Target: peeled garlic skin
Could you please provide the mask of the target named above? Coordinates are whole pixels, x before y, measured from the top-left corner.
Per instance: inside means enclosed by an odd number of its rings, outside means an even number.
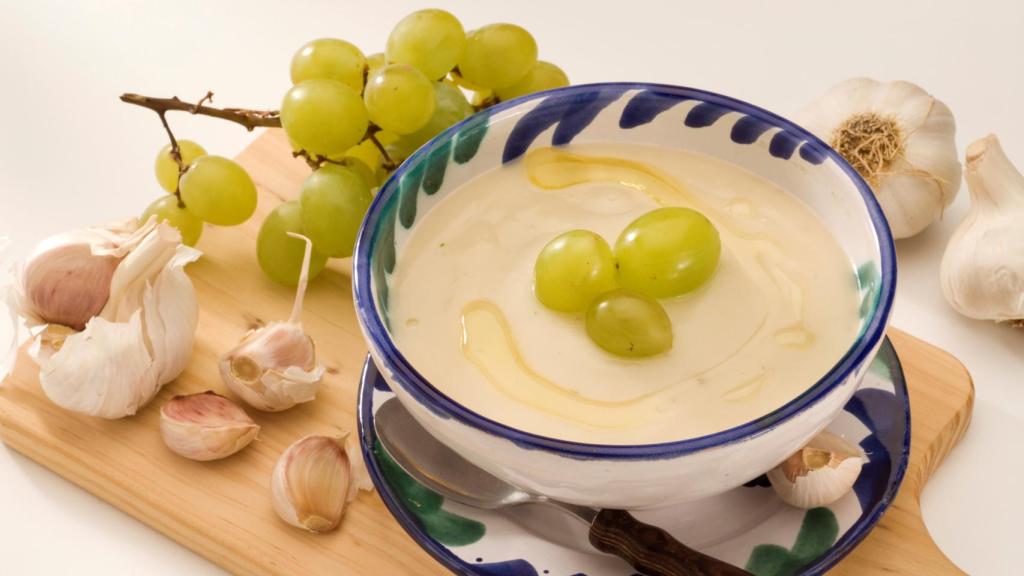
[[[211,391],[203,393],[174,397],[161,408],[160,428],[165,444],[174,452],[187,458],[199,461],[208,461],[224,458],[236,453],[250,444],[257,437],[260,427],[237,404]]]
[[[325,368],[316,364],[314,341],[303,331],[300,325],[287,322],[273,322],[263,327],[249,332],[234,349],[222,356],[219,367],[222,379],[231,390],[256,409],[273,412],[285,410],[301,403],[311,401],[315,398]]]
[[[278,459],[271,480],[272,500],[275,511],[282,520],[294,526],[318,533],[333,531],[341,522],[350,489],[350,466],[349,457],[340,438],[312,435],[303,438],[291,445]]]
[[[968,146],[965,173],[971,197],[971,209],[950,238],[940,266],[940,281],[945,298],[957,312],[971,318],[1001,322],[1024,319],[1024,175],[1010,162],[995,135],[990,135]]]
[[[871,115],[895,121],[901,135],[901,152],[891,166],[879,167],[875,175],[861,174],[871,187],[885,215],[895,239],[916,235],[940,217],[959,191],[961,180],[961,168],[955,141],[955,119],[947,106],[919,86],[905,81],[881,82],[868,78],[854,78],[838,83],[796,115],[795,121],[831,145],[837,133],[848,119],[861,115]]]

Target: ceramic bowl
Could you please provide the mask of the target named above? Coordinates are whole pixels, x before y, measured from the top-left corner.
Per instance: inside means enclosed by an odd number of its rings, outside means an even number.
[[[499,104],[448,129],[420,149],[399,168],[376,195],[360,232],[353,260],[353,284],[357,315],[377,367],[404,406],[433,435],[483,468],[523,488],[569,502],[600,507],[646,508],[699,499],[728,491],[772,468],[830,423],[854,393],[883,339],[894,295],[896,275],[893,243],[886,221],[867,184],[837,153],[804,129],[772,113],[742,101],[701,90],[666,85],[608,83],[567,87]],[[857,283],[861,300],[859,337],[824,376],[793,400],[757,420],[706,436],[656,444],[636,445],[604,445],[573,442],[542,436],[488,419],[451,399],[420,374],[400,352],[388,330],[389,281],[411,231],[443,197],[473,177],[518,158],[531,148],[584,142],[616,142],[646,144],[691,151],[720,158],[753,172],[797,196],[821,218],[854,264],[851,281]]]

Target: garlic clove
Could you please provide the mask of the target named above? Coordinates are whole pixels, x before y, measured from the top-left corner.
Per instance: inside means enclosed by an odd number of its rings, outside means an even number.
[[[988,135],[967,147],[965,175],[971,197],[971,208],[950,238],[940,266],[940,282],[945,298],[956,311],[968,317],[999,322],[1012,321],[1019,325],[1024,318],[1024,245],[1024,177],[1006,155],[995,135]]]
[[[104,226],[72,231],[47,238],[34,248],[19,272],[12,288],[17,310],[31,325],[46,324],[58,324],[80,331],[91,318],[99,313],[109,300],[111,282],[121,260],[155,225],[140,228],[134,219]]]
[[[314,399],[324,373],[324,367],[316,364],[315,344],[299,325],[286,322],[274,322],[264,327],[249,332],[236,347],[221,358],[219,368],[223,380],[228,387],[248,404],[260,410],[273,412],[285,410],[294,406]]]
[[[915,235],[939,218],[960,189],[961,169],[955,142],[955,121],[949,108],[920,87],[908,82],[880,82],[866,78],[856,78],[837,84],[796,116],[797,122],[816,134],[844,156],[872,188],[887,218],[894,237],[898,239]]]
[[[777,495],[788,504],[804,509],[831,505],[851,490],[859,475],[864,462],[863,452],[857,446],[829,432],[822,432],[805,446],[766,474]]]
[[[25,300],[41,321],[65,326],[78,330],[83,330],[87,321],[101,312],[109,297],[110,281],[120,260],[113,256],[96,256],[92,254],[89,245],[83,243],[58,246],[29,261],[24,269],[23,277]]]
[[[238,452],[250,444],[257,437],[260,427],[237,404],[214,392],[208,391],[203,393],[175,396],[162,407],[160,413],[160,428],[165,444],[174,452],[189,459],[207,461],[224,458]]]
[[[273,473],[271,484],[273,506],[279,517],[291,525],[314,532],[328,532],[338,527],[344,514],[351,477],[349,457],[340,438],[314,435],[303,438],[293,444],[279,457]]]
[[[51,337],[52,324],[33,348],[33,355],[40,364],[40,379],[44,392],[56,404],[70,410],[107,418],[117,418],[133,414],[156,395],[162,385],[177,377],[185,367],[191,352],[198,311],[194,289],[183,268],[202,253],[180,244],[180,233],[165,223],[155,224],[151,221],[141,230],[148,230],[144,237],[136,241],[114,272],[111,283],[111,295],[103,311],[88,322],[83,331],[69,334],[60,329]],[[125,248],[126,244],[109,248],[112,252]]]
[[[300,234],[288,233],[294,238],[302,240],[306,243],[303,262],[291,316],[287,322],[274,322],[246,334],[238,345],[221,357],[219,364],[220,373],[225,384],[251,406],[263,411],[281,411],[314,399],[324,372],[324,367],[316,363],[315,343],[304,331],[299,320],[307,284],[312,242]]]

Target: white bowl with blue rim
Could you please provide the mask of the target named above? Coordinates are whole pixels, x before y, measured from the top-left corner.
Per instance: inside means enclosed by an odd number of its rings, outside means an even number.
[[[404,162],[378,192],[362,225],[353,259],[353,288],[358,319],[379,372],[408,411],[434,436],[486,470],[522,488],[572,503],[609,508],[650,508],[705,498],[731,490],[771,469],[827,426],[853,395],[883,340],[895,291],[896,274],[893,241],[883,214],[867,184],[836,152],[806,130],[766,110],[732,98],[700,90],[675,86],[631,83],[603,83],[563,88],[501,103],[454,126],[430,141]],[[793,400],[756,420],[706,436],[656,444],[632,445],[588,444],[541,436],[485,417],[451,399],[419,372],[400,351],[388,329],[389,281],[411,231],[440,199],[477,175],[516,160],[532,148],[591,142],[612,142],[646,144],[695,152],[723,159],[756,174],[797,196],[818,215],[854,264],[861,299],[860,332],[854,343],[823,377]]]

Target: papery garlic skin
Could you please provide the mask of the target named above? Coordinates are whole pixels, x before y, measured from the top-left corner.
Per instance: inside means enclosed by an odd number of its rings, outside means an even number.
[[[184,270],[185,265],[199,258],[201,252],[180,244],[180,232],[165,223],[155,224],[151,222],[139,229],[146,232],[125,256],[112,276],[110,297],[100,314],[89,321],[83,331],[69,334],[59,342],[59,349],[42,342],[36,349],[35,359],[40,363],[40,382],[45,393],[56,404],[70,410],[107,418],[117,418],[133,414],[153,398],[162,386],[177,377],[184,369],[191,353],[195,328],[198,321],[198,306],[194,289]]]
[[[314,400],[325,370],[323,366],[316,363],[314,342],[302,329],[301,325],[285,322],[273,322],[265,326],[247,333],[235,348],[225,354],[220,360],[219,367],[222,379],[229,388],[251,406],[260,410],[273,412],[285,410],[298,404]]]
[[[234,454],[246,447],[257,437],[260,427],[234,402],[211,391],[202,393],[175,396],[162,407],[160,413],[160,430],[165,443],[175,453],[193,460],[208,461],[224,458]]]
[[[357,498],[359,491],[371,491],[375,488],[364,460],[361,456],[362,453],[359,441],[356,435],[350,434],[345,437],[345,448],[350,464],[350,481],[346,501],[350,502]]]
[[[940,217],[960,189],[961,169],[955,141],[955,120],[949,108],[920,87],[905,81],[881,82],[866,78],[856,78],[839,83],[795,116],[797,123],[814,133],[846,157],[873,189],[896,239],[910,237],[920,232]]]
[[[784,501],[793,506],[806,509],[830,505],[849,493],[860,474],[865,458],[859,447],[829,432],[822,432],[802,448],[766,474],[777,495]]]
[[[318,533],[327,532],[337,528],[344,514],[350,483],[350,461],[341,438],[312,435],[303,438],[291,445],[279,458],[273,472],[271,483],[273,507],[280,518],[291,525]]]
[[[966,178],[971,198],[970,210],[949,240],[940,268],[940,282],[945,298],[956,311],[970,318],[997,321],[1021,321],[1024,317],[1024,177],[1008,158],[995,135],[989,135],[969,145],[966,154]]]

